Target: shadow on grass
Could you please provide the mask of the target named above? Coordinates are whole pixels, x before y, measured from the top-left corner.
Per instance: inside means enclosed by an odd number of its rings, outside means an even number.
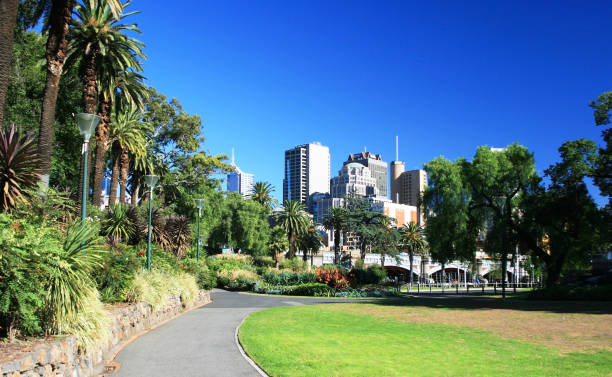
[[[428,296],[416,296],[405,298],[391,298],[383,300],[379,300],[369,303],[377,305],[426,307],[432,308],[445,309],[477,310],[486,309],[505,309],[527,311],[544,311],[558,313],[606,314],[612,314],[612,302],[608,301],[558,301],[536,300],[528,300],[517,298],[511,298],[503,299],[498,297],[476,296],[471,297],[465,296],[435,295],[437,296],[426,295]]]

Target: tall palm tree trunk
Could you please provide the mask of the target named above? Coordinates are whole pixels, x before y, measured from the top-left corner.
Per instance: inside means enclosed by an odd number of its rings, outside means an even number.
[[[19,4],[19,0],[2,0],[0,3],[0,126],[1,128],[4,118],[4,108],[11,72],[11,67],[13,51],[14,29],[16,22],[16,18]]]
[[[96,131],[96,151],[94,167],[93,203],[96,206],[100,206],[101,202],[102,188],[104,173],[106,169],[106,159],[107,143],[109,135],[109,127],[111,120],[111,113],[113,105],[111,100],[103,100],[100,104],[100,110],[98,114],[101,119]]]
[[[90,52],[90,54],[85,56],[85,64],[82,95],[84,108],[84,112],[90,114],[96,114],[98,93],[97,86],[96,59],[98,52],[94,50]],[[88,173],[88,177],[91,177],[91,158],[92,144],[91,141],[88,145],[88,157],[87,161]],[[79,201],[81,204],[83,187],[83,180],[79,178],[79,191],[78,195]],[[83,177],[83,161],[81,161],[80,176]]]
[[[120,203],[126,203],[126,191],[128,178],[129,168],[129,156],[127,148],[122,148],[120,163]]]
[[[410,271],[409,288],[409,292],[412,287],[413,281],[413,265],[414,255],[413,250],[411,247],[409,250],[409,255]]]
[[[73,0],[65,0],[61,1],[53,1],[49,21],[50,26],[45,55],[47,63],[46,83],[43,98],[41,120],[39,129],[38,150],[40,157],[40,167],[41,171],[40,180],[44,188],[48,188],[50,171],[50,164],[54,129],[55,111],[60,81],[66,56],[66,51],[68,43],[67,38],[69,30],[69,24],[72,17]]]
[[[133,189],[132,192],[132,196],[130,205],[133,207],[137,206],[140,200],[140,179],[142,175],[139,171],[134,171],[132,175],[131,185]]]
[[[336,228],[335,230],[334,228],[334,264],[337,265],[340,263],[340,230]]]
[[[288,235],[289,247],[288,259],[293,259],[295,255],[294,242],[294,236],[293,231],[290,231]]]
[[[109,192],[109,206],[114,205],[117,201],[117,188],[119,179],[120,171],[120,148],[118,143],[114,143],[112,147],[112,160],[113,162],[112,167],[111,186]]]

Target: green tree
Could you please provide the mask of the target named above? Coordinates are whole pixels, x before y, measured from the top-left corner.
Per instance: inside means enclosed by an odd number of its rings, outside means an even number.
[[[13,53],[13,40],[17,14],[19,4],[19,0],[8,0],[0,2],[0,128],[4,119],[4,109],[8,85],[10,79],[12,55]]]
[[[299,249],[303,251],[303,261],[306,262],[308,258],[308,254],[310,254],[311,264],[313,266],[313,257],[319,250],[323,244],[322,239],[321,233],[315,228],[312,222],[309,225],[308,229],[300,238],[298,242]]]
[[[276,268],[278,268],[279,261],[278,259],[278,255],[288,249],[289,245],[286,232],[284,228],[280,226],[275,226],[271,231],[270,240],[269,238],[268,246],[272,253],[273,257],[275,261]]]
[[[271,196],[275,189],[271,184],[267,182],[256,182],[253,187],[253,193],[250,198],[257,202],[269,210],[271,210],[273,206],[279,202]]]
[[[338,265],[340,262],[341,246],[340,241],[342,232],[346,232],[349,227],[349,218],[348,209],[341,207],[335,207],[330,209],[328,213],[324,217],[323,222],[323,226],[329,231],[334,231],[334,264]]]
[[[414,253],[421,253],[425,251],[427,247],[427,244],[423,236],[423,229],[412,221],[409,224],[400,228],[399,230],[401,237],[400,241],[402,246],[408,250],[410,266],[410,287],[412,286],[413,278],[413,269]]]
[[[289,251],[288,258],[292,260],[295,256],[295,245],[297,238],[306,232],[308,228],[309,221],[303,204],[297,201],[285,201],[283,204],[282,210],[275,215],[275,218],[279,225],[284,228],[287,234],[289,245]]]
[[[605,144],[599,150],[594,165],[594,170],[591,175],[595,183],[601,191],[602,195],[608,196],[610,211],[612,211],[612,130],[608,127],[602,131],[602,137]],[[612,92],[606,92],[598,97],[596,101],[591,102],[591,106],[594,110],[595,123],[598,126],[610,125],[610,110],[612,110]]]

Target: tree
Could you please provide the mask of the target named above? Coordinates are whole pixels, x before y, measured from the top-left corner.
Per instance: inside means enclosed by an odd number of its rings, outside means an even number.
[[[333,230],[334,234],[334,264],[340,264],[340,240],[342,232],[345,232],[348,228],[348,223],[349,219],[348,210],[342,207],[333,207],[324,217],[323,222],[323,226],[329,231]]]
[[[308,228],[309,221],[303,204],[297,201],[285,201],[281,211],[275,215],[275,218],[278,223],[287,233],[289,248],[288,258],[291,259],[295,257],[295,243],[298,237],[305,233]]]
[[[270,249],[274,258],[276,267],[278,268],[278,255],[288,249],[289,245],[285,229],[280,226],[276,226],[272,229],[268,245]]]
[[[115,204],[117,197],[117,185],[121,177],[120,201],[125,203],[129,163],[129,154],[142,155],[146,154],[146,134],[151,131],[148,123],[143,121],[143,115],[137,108],[133,108],[123,113],[116,114],[115,119],[111,124],[110,131],[111,137],[109,141],[112,145],[112,170],[111,185],[109,199],[109,204]]]
[[[322,237],[320,232],[315,228],[312,222],[309,225],[308,230],[300,238],[298,243],[300,248],[303,252],[303,261],[306,262],[308,258],[308,254],[310,253],[311,265],[313,265],[313,257],[316,252],[321,248],[322,244]]]
[[[279,202],[271,196],[275,189],[271,184],[267,182],[256,182],[253,187],[254,192],[251,196],[251,200],[252,199],[260,204],[269,210]]]
[[[402,226],[399,230],[401,237],[400,241],[402,246],[407,249],[409,254],[410,270],[410,287],[412,286],[413,278],[413,267],[414,253],[423,252],[426,248],[427,244],[423,237],[423,229],[412,221],[406,226]]]
[[[360,257],[363,261],[368,247],[373,242],[381,225],[390,222],[392,219],[380,212],[373,211],[371,208],[371,203],[355,195],[350,195],[347,199],[348,219],[347,226],[349,231],[353,233],[359,237],[360,247]]]
[[[4,108],[11,71],[11,65],[13,50],[13,46],[14,30],[16,22],[16,18],[19,4],[19,0],[4,0],[0,2],[0,127],[2,126],[4,118]]]
[[[598,186],[602,194],[609,197],[609,205],[611,211],[612,209],[612,131],[609,127],[602,131],[602,136],[605,146],[599,149],[594,165],[594,172],[590,175],[594,178],[594,183]],[[597,126],[610,125],[610,110],[612,110],[612,92],[605,92],[597,98],[597,101],[593,101],[590,105],[594,110],[595,121]]]

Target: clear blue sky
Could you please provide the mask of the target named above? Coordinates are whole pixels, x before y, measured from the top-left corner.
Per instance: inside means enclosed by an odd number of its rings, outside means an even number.
[[[595,127],[588,103],[604,91],[612,90],[612,51],[610,44],[611,2],[455,1],[442,2],[392,1],[186,1],[171,5],[158,1],[133,1],[129,8],[143,12],[130,18],[139,24],[149,58],[144,69],[150,83],[162,93],[179,100],[187,112],[202,116],[206,141],[202,148],[214,154],[230,154],[232,147],[236,149],[236,162],[243,171],[255,174],[255,181],[270,181],[276,188],[276,198],[282,198],[284,149],[317,140],[331,149],[331,176],[335,176],[348,155],[364,149],[381,154],[387,163],[395,158],[395,134],[400,138],[400,159],[406,162],[407,169],[418,168],[437,156],[471,158],[479,145],[502,147],[517,141],[534,152],[539,172],[558,160],[558,148],[563,141],[585,137],[601,142],[600,129]]]

